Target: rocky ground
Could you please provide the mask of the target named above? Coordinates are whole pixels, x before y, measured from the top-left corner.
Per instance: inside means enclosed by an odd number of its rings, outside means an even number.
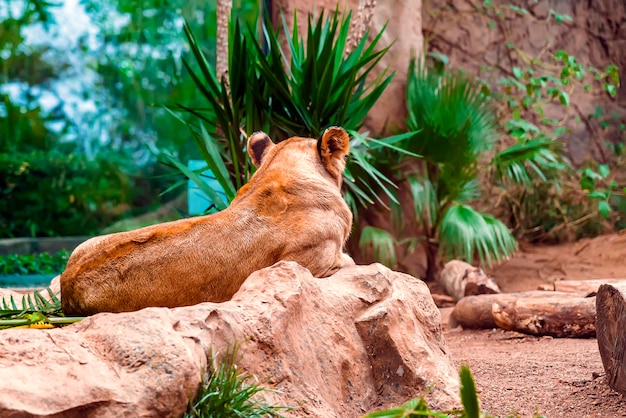
[[[445,337],[456,363],[469,365],[476,381],[482,408],[497,417],[531,417],[535,415],[549,417],[626,417],[626,397],[611,391],[604,380],[604,373],[596,339],[559,339],[547,337],[540,338],[499,330],[483,330],[475,331],[455,329],[445,331]],[[614,278],[626,278],[626,233],[622,232],[593,239],[555,246],[536,246],[522,245],[515,257],[490,271],[503,291],[511,292],[537,289],[537,285],[556,280]],[[447,311],[443,310],[444,322]]]

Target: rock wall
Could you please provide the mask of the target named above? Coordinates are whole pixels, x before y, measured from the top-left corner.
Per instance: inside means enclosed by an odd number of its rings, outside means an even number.
[[[605,94],[586,93],[582,90],[572,95],[567,124],[573,131],[564,137],[573,163],[578,164],[590,156],[605,162],[611,157],[603,141],[624,141],[626,137],[616,129],[605,131],[600,129],[598,122],[588,120],[587,116],[594,113],[596,106],[604,106],[606,115],[617,114],[618,123],[626,121],[626,2],[622,0],[579,0],[575,1],[543,0],[537,2],[493,0],[493,4],[503,8],[506,15],[505,24],[490,29],[490,19],[476,12],[476,6],[483,4],[483,0],[423,0],[423,29],[428,51],[443,53],[449,57],[451,65],[479,74],[482,65],[494,66],[500,70],[491,79],[496,82],[500,74],[509,74],[513,66],[525,67],[524,62],[507,45],[508,41],[532,57],[540,53],[546,56],[558,50],[564,50],[576,57],[582,63],[602,70],[608,64],[618,64],[623,82],[614,99]],[[573,22],[556,23],[551,10],[557,13],[569,15]],[[516,13],[507,8],[509,4],[525,7],[529,11],[528,15]],[[576,117],[580,118],[582,122],[576,122]]]

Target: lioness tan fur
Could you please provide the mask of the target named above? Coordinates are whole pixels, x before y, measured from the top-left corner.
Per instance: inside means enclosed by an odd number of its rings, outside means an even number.
[[[265,133],[257,132],[248,139],[247,150],[257,170],[248,183],[240,189],[229,207],[219,213],[160,224],[135,230],[92,238],[80,245],[72,254],[61,278],[61,295],[63,310],[66,315],[86,315],[102,312],[132,311],[151,306],[173,307],[190,305],[206,301],[219,302],[229,300],[251,273],[282,260],[296,261],[317,277],[329,276],[343,266],[354,262],[342,250],[351,228],[352,215],[340,192],[345,161],[349,148],[349,137],[342,128],[333,127],[326,130],[319,140],[294,137],[275,145]]]

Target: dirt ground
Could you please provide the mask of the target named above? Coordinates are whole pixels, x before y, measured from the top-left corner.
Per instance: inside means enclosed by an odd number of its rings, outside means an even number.
[[[468,364],[475,378],[482,409],[497,417],[531,417],[535,416],[556,417],[626,417],[626,397],[612,391],[607,386],[596,339],[562,339],[547,337],[540,338],[497,329],[489,330],[462,330],[458,328],[444,331],[453,358],[458,365]],[[558,280],[579,279],[626,278],[626,231],[618,233],[556,246],[538,246],[522,245],[514,258],[486,272],[493,275],[503,292],[513,292],[537,289],[538,285]],[[444,325],[447,329],[447,310],[443,310]]]

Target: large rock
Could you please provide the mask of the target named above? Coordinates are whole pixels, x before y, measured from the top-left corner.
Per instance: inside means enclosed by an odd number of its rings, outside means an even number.
[[[0,333],[0,416],[61,416],[138,417],[181,416],[198,386],[211,349],[219,357],[235,342],[241,343],[237,364],[240,369],[256,375],[261,382],[277,390],[263,395],[274,404],[297,406],[286,416],[357,417],[371,410],[395,405],[422,394],[434,384],[427,398],[433,408],[450,408],[457,404],[458,381],[441,330],[440,316],[424,283],[410,276],[392,271],[378,264],[345,268],[327,279],[317,279],[297,263],[282,262],[252,274],[230,302],[206,303],[177,309],[151,308],[131,313],[95,315],[67,328],[50,330],[10,329]]]

